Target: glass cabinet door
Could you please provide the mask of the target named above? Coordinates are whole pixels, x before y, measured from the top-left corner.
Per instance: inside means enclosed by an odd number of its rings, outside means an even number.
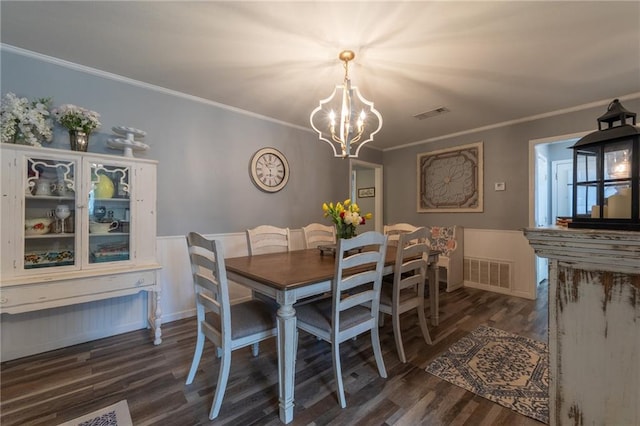
[[[24,185],[24,269],[72,267],[78,265],[76,229],[77,223],[75,213],[76,208],[77,174],[78,164],[73,160],[46,158],[39,158],[34,156],[26,158],[24,163],[25,167],[22,181]]]
[[[131,205],[130,196],[132,171],[130,166],[119,164],[110,164],[89,162],[90,187],[86,212],[88,216],[88,236],[89,240],[88,251],[88,264],[95,264],[109,262],[116,262],[129,261],[131,257],[130,229]]]

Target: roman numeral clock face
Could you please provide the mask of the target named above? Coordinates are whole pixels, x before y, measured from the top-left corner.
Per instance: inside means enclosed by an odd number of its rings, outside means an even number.
[[[289,177],[289,166],[285,156],[280,152],[273,148],[264,148],[259,150],[253,155],[250,166],[250,172],[253,183],[260,189],[267,192],[276,192],[282,189],[287,184]]]

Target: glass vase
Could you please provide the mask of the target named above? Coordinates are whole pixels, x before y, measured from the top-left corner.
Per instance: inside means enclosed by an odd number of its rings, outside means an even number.
[[[355,226],[351,224],[341,223],[337,223],[336,226],[336,235],[337,239],[349,239],[356,236],[356,230]]]
[[[79,151],[86,152],[88,147],[90,133],[86,133],[82,131],[73,130],[69,130],[69,136],[70,146],[71,150],[75,151]]]
[[[28,145],[26,138],[26,137],[22,132],[18,126],[16,126],[15,132],[12,138],[12,143],[17,144],[24,145]]]

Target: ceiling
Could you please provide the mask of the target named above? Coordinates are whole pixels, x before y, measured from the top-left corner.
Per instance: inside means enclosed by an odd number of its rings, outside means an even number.
[[[459,1],[361,2],[295,1],[208,1],[143,2],[99,1],[5,1],[0,2],[0,42],[6,44],[134,79],[255,113],[310,130],[309,113],[341,83],[345,73],[337,53],[346,48],[357,54],[348,71],[352,81],[383,115],[384,125],[371,144],[383,150],[598,102],[604,104],[616,97],[640,97],[640,2]],[[441,107],[449,109],[448,113],[420,121],[412,116]]]

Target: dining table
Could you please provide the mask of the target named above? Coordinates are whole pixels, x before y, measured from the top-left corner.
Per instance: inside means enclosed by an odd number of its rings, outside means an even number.
[[[277,343],[279,386],[279,419],[286,424],[293,420],[294,412],[295,362],[297,348],[296,312],[294,304],[303,299],[324,294],[330,292],[336,268],[334,255],[323,252],[317,248],[230,258],[225,259],[227,278],[232,281],[249,288],[255,292],[269,296],[277,301]],[[428,275],[431,323],[438,326],[439,294],[437,261],[440,251],[431,250],[428,255]],[[396,255],[396,246],[387,246],[383,275],[393,274]]]

